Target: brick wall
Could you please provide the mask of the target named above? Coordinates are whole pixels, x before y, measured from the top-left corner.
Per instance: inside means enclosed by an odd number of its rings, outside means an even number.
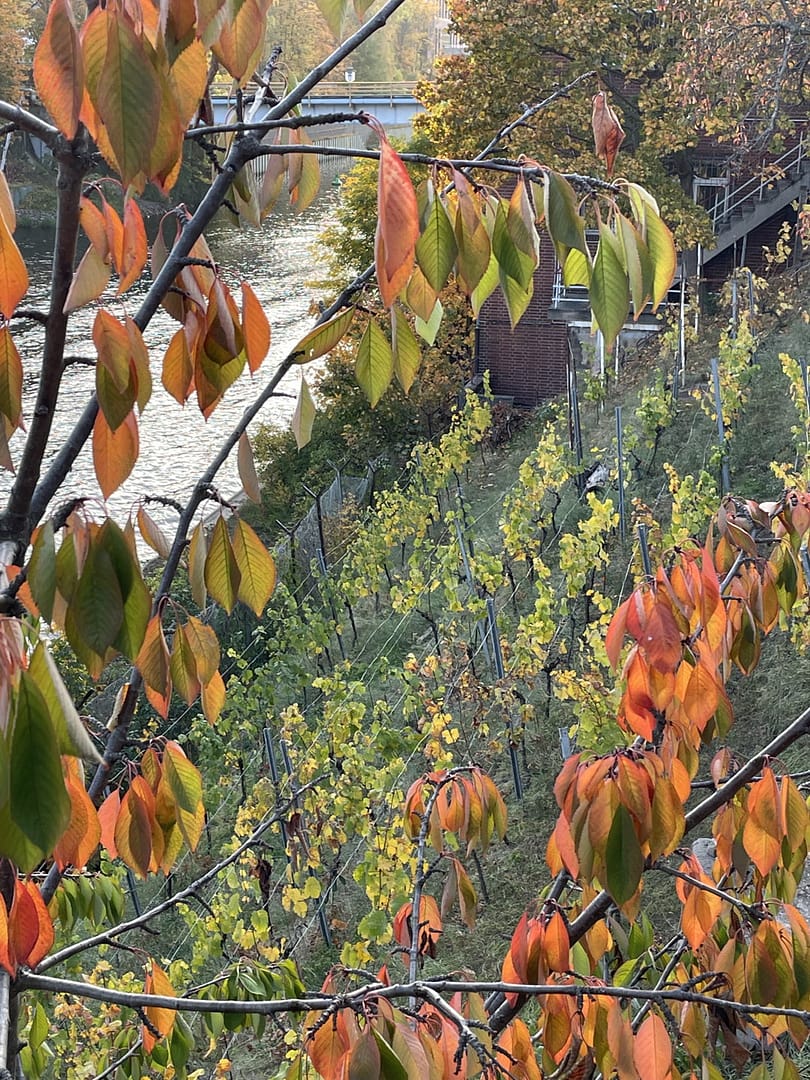
[[[476,369],[479,373],[489,369],[493,394],[512,397],[517,405],[531,407],[564,393],[567,385],[568,337],[566,324],[551,322],[548,313],[551,302],[555,267],[554,250],[546,234],[542,232],[540,265],[535,274],[533,296],[527,309],[513,332],[506,305],[499,289],[483,304],[478,323]]]

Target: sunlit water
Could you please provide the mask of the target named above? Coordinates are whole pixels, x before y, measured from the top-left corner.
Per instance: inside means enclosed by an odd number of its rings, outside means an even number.
[[[216,224],[205,235],[227,283],[241,306],[238,290],[242,279],[250,282],[271,322],[272,342],[269,355],[254,379],[246,372],[228,391],[208,421],[204,420],[193,397],[182,409],[161,386],[162,356],[169,341],[179,325],[161,309],[153,318],[144,335],[150,353],[154,392],[140,422],[140,457],[128,481],[107,501],[108,510],[122,523],[143,495],[159,495],[182,501],[279,362],[314,323],[309,310],[317,292],[311,283],[325,275],[315,240],[333,217],[336,195],[328,190],[304,214],[283,213],[270,217],[260,230]],[[65,370],[49,453],[55,454],[93,391],[95,375],[91,367],[72,365]],[[31,284],[23,305],[46,310],[51,258],[51,233],[20,230],[16,237],[28,264]],[[26,322],[13,326],[14,339],[22,356],[25,375],[23,412],[27,424],[34,406],[44,330]],[[91,448],[88,441],[59,495],[59,500],[74,496],[102,498],[94,475]],[[301,374],[296,370],[284,379],[278,389],[289,395],[274,398],[265,406],[256,423],[288,424],[293,411]],[[92,329],[95,305],[75,313],[70,320],[66,355],[93,357]],[[104,305],[115,314],[135,313],[149,285],[148,274],[119,301],[110,294]],[[241,489],[234,453],[218,475],[217,488],[226,499]],[[177,519],[173,511],[154,505],[149,511],[168,528]],[[12,441],[12,457],[18,461],[24,436],[17,434]],[[0,476],[0,494],[7,494],[12,481],[7,473]]]

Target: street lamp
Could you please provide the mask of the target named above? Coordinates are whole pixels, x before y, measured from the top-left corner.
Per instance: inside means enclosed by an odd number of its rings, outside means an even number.
[[[351,86],[355,81],[356,77],[356,73],[353,66],[348,66],[344,72],[344,77],[348,87],[349,108],[351,109],[352,105]]]

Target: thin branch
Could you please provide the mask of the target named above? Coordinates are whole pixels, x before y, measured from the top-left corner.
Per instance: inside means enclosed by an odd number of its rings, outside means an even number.
[[[259,120],[192,128],[185,132],[185,140],[194,140],[212,135],[251,132],[260,138],[264,134],[277,129],[296,129],[346,123],[368,124],[367,114],[359,112],[336,111],[336,112],[313,115],[291,116],[276,120]],[[288,147],[288,152],[297,152],[298,147]]]
[[[657,863],[651,869],[655,870],[684,881],[693,886],[719,898],[724,902],[736,907],[753,919],[761,922],[767,915],[760,905],[750,904],[732,895],[717,887],[704,882],[693,876],[662,863]]]
[[[132,1047],[130,1048],[100,1073],[95,1076],[92,1080],[107,1080],[107,1078],[115,1074],[119,1067],[125,1062],[134,1056],[140,1049],[142,1045],[142,1037],[138,1036]]]
[[[333,1011],[337,1008],[357,1010],[375,999],[397,1000],[415,997],[434,1005],[437,994],[474,993],[499,993],[529,997],[613,998],[622,1001],[648,1001],[655,1005],[665,1002],[695,1003],[712,1008],[721,1007],[745,1017],[771,1016],[797,1019],[810,1027],[810,1010],[748,1003],[677,987],[649,989],[577,982],[544,984],[526,984],[495,981],[463,981],[447,979],[432,979],[386,986],[378,982],[338,995],[313,994],[300,997],[266,1000],[218,999],[195,999],[127,992],[76,980],[59,979],[22,970],[16,980],[18,989],[67,994],[76,998],[96,1000],[133,1009],[153,1008],[192,1013],[242,1013],[264,1015]]]
[[[58,129],[44,121],[36,115],[8,102],[0,100],[0,118],[5,119],[19,129],[23,130],[39,139],[55,151],[60,141],[65,142]]]

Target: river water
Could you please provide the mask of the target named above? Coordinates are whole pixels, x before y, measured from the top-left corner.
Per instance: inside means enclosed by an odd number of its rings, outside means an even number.
[[[154,387],[152,397],[140,421],[140,457],[128,481],[108,500],[107,509],[121,524],[143,495],[162,495],[182,501],[239,418],[282,359],[315,322],[309,308],[318,293],[311,283],[326,274],[315,240],[333,219],[337,193],[329,188],[302,215],[286,210],[268,217],[261,229],[239,228],[217,221],[205,234],[212,252],[237,300],[240,281],[245,280],[253,287],[271,322],[272,342],[268,356],[254,379],[246,371],[228,391],[208,421],[204,420],[193,397],[182,409],[161,386],[161,369],[164,350],[179,325],[161,309],[153,318],[144,335],[150,354]],[[43,310],[47,307],[52,235],[44,230],[20,230],[15,236],[28,265],[31,284],[23,305]],[[95,376],[91,367],[72,364],[65,372],[51,441],[54,454],[93,391]],[[13,326],[14,337],[25,367],[23,415],[27,423],[34,407],[43,335],[42,328],[26,323]],[[94,474],[89,441],[59,495],[59,501],[74,496],[101,497]],[[75,312],[70,321],[66,354],[93,357],[92,325],[97,305]],[[300,376],[296,369],[278,387],[291,397],[275,397],[264,408],[257,422],[287,425],[294,409]],[[113,298],[114,287],[102,301],[114,314],[135,313],[150,283],[148,274],[120,300]],[[226,499],[241,489],[234,453],[221,471],[216,486]],[[177,518],[172,510],[153,505],[149,512],[169,529]],[[11,443],[12,458],[18,460],[24,435],[17,433]],[[12,479],[5,471],[0,476],[0,499],[9,491]]]

